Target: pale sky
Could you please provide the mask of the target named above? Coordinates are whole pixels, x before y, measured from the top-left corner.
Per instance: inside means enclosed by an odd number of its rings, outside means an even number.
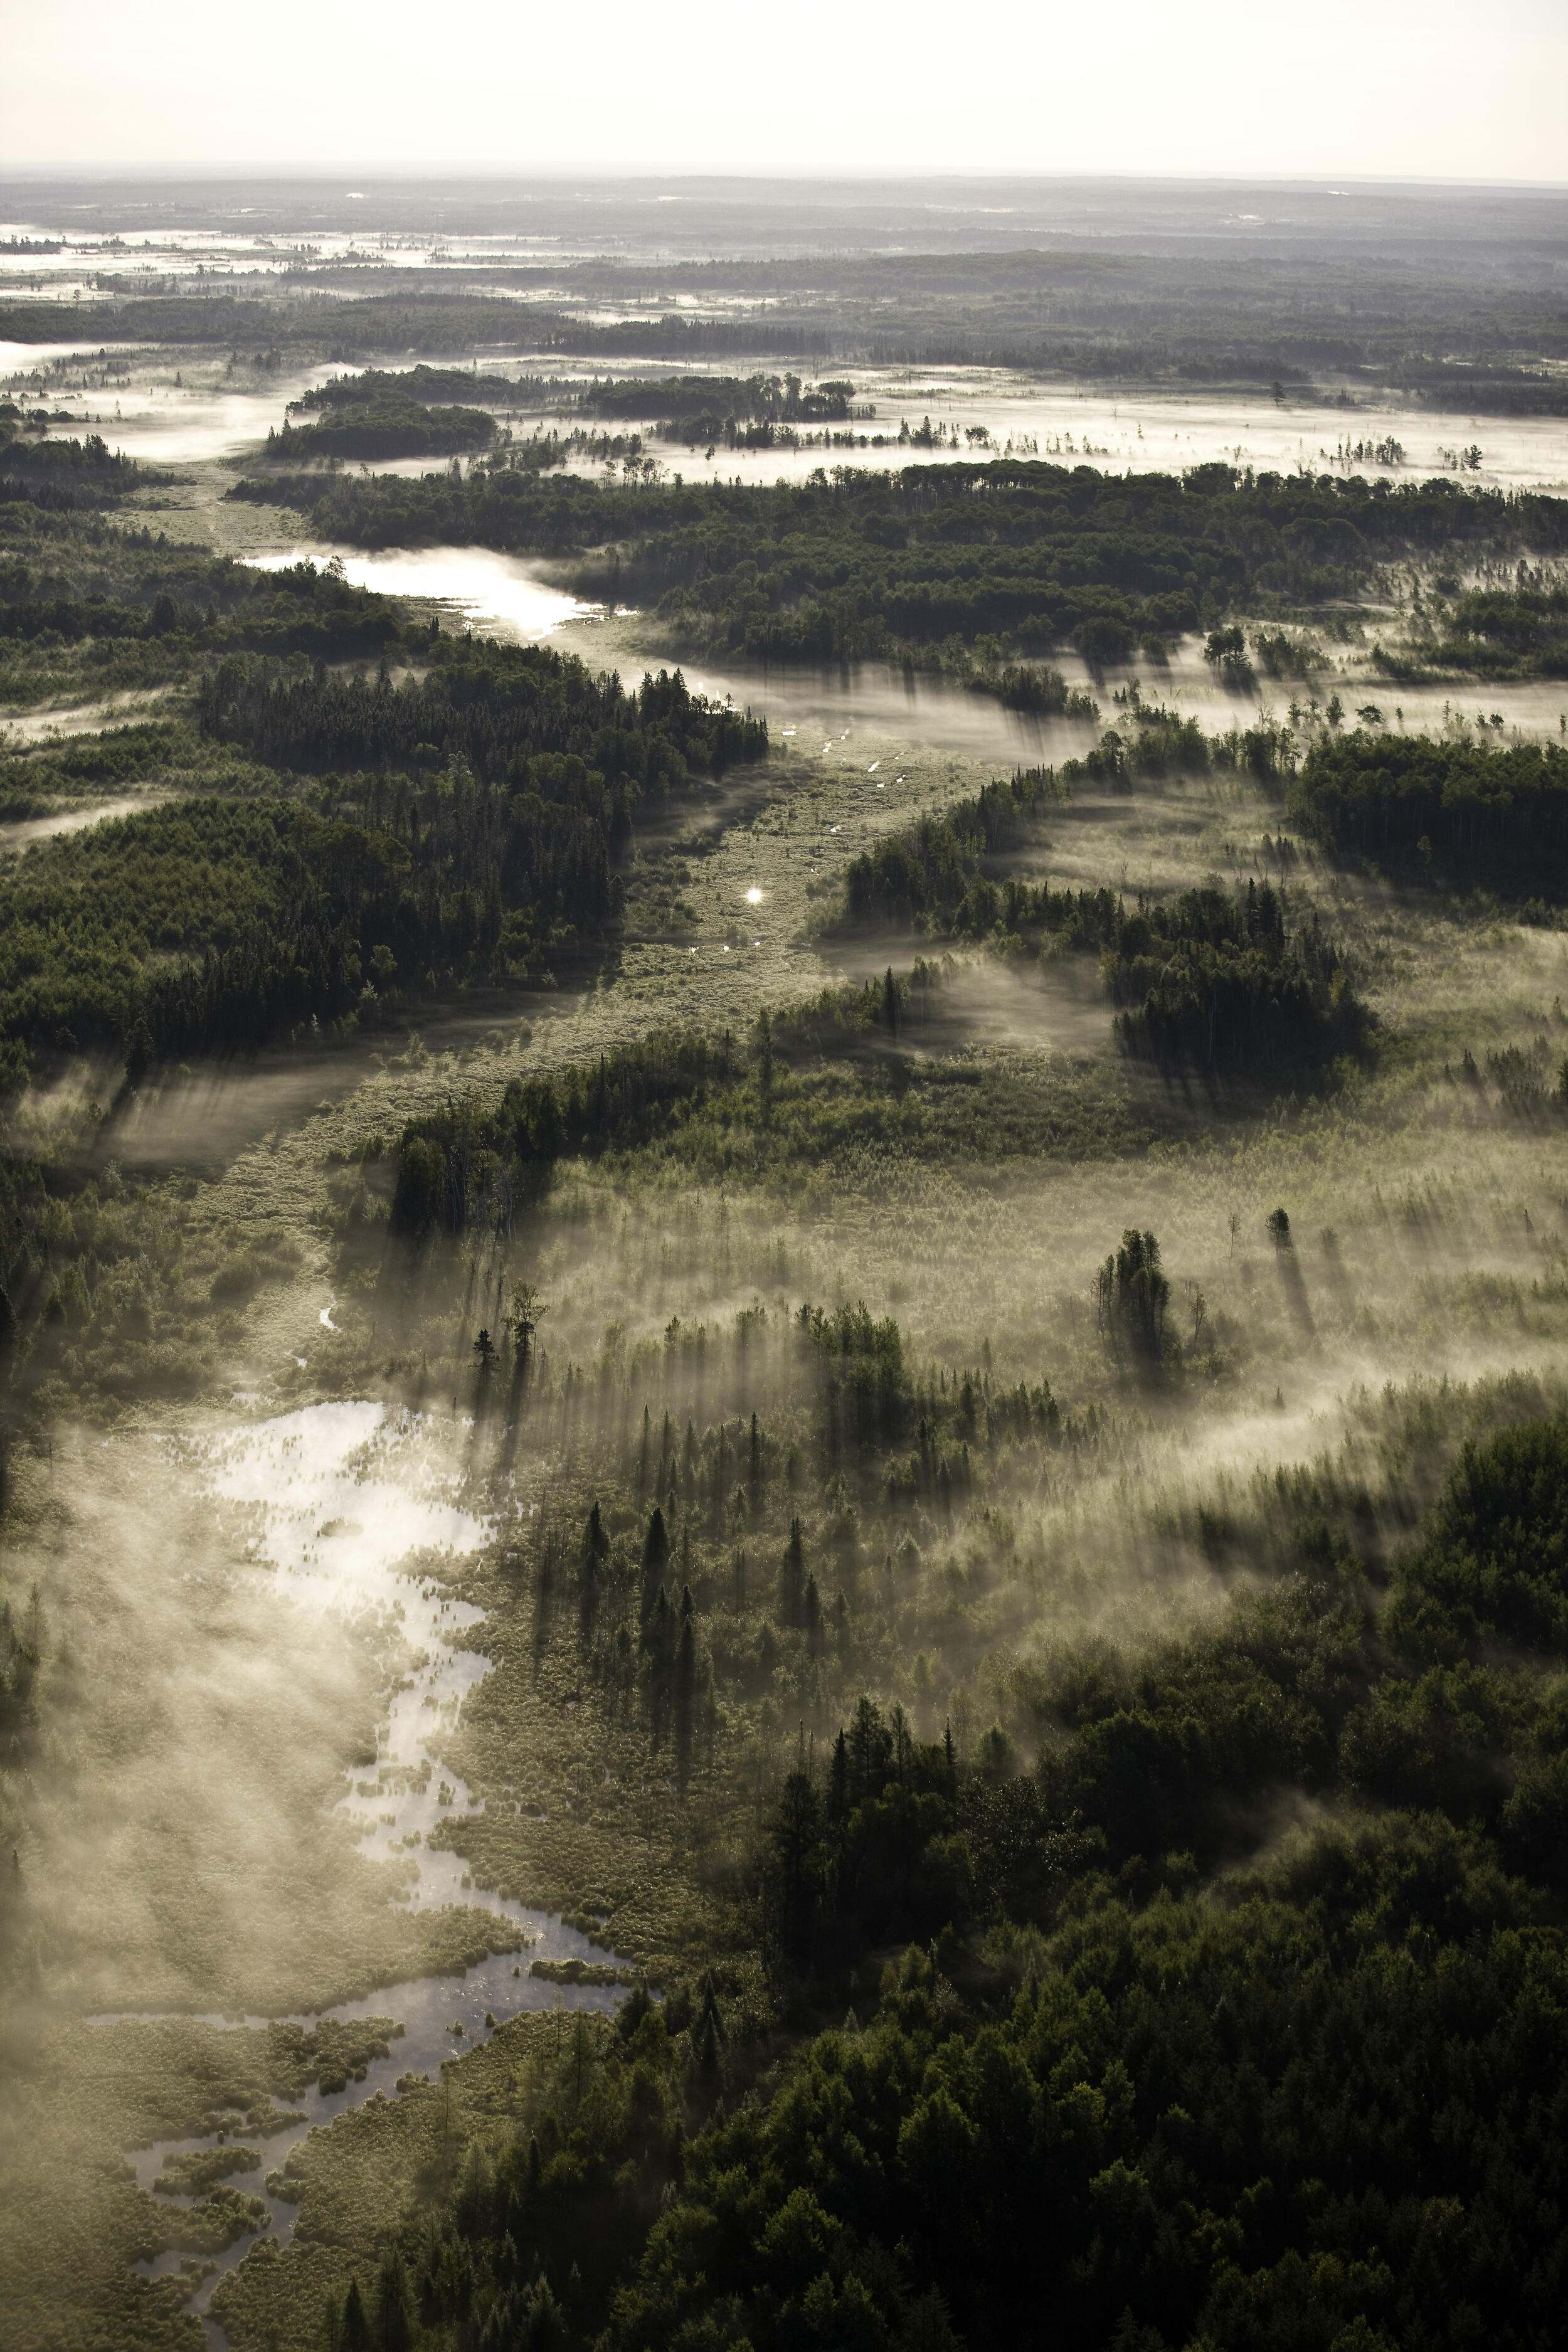
[[[465,0],[445,10],[416,0],[270,0],[255,9],[216,0],[0,0],[0,171],[16,164],[212,163],[674,166],[838,173],[994,171],[1260,176],[1410,176],[1568,182],[1568,0],[1323,0],[1297,13],[1262,0],[1005,1],[978,8],[845,5],[843,0],[644,5],[537,7],[526,0]]]

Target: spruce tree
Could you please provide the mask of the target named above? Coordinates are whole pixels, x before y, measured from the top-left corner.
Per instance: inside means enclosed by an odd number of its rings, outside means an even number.
[[[788,1540],[782,1561],[779,1582],[779,1618],[782,1626],[794,1629],[803,1622],[805,1579],[803,1528],[800,1517],[792,1517]]]
[[[642,1558],[640,1613],[645,1620],[654,1604],[655,1596],[660,1589],[668,1562],[670,1545],[662,1509],[656,1504],[649,1517]]]

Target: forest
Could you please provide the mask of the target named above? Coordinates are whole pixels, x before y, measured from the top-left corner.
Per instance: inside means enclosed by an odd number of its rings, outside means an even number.
[[[1568,772],[1558,194],[1450,185],[595,176],[395,176],[37,174],[5,197],[0,419],[0,2339],[14,2352],[955,2352],[1039,2340],[1092,2352],[1556,2352],[1568,2256]]]
[[[554,653],[457,644],[452,659],[418,683],[334,679],[231,656],[204,674],[194,715],[200,733],[289,777],[323,775],[317,806],[194,798],[37,846],[0,879],[0,1035],[13,1087],[36,1056],[106,1049],[121,1054],[133,1078],[156,1056],[249,1046],[278,1032],[375,1008],[380,989],[433,990],[439,976],[523,974],[547,956],[600,938],[617,906],[613,865],[625,851],[637,811],[681,793],[693,767],[713,774],[766,751],[766,726],[708,706],[663,671],[633,694]],[[341,767],[358,773],[358,788],[323,773]]]
[[[1199,1520],[1212,1557],[1268,1558],[1266,1583],[1236,1591],[1210,1629],[1131,1659],[1102,1636],[1060,1652],[1028,1695],[1040,1756],[1031,1770],[999,1727],[967,1749],[865,1696],[796,1757],[747,1862],[763,1929],[805,2020],[855,1991],[847,2015],[726,2112],[759,2063],[721,1977],[699,1971],[658,2006],[634,1999],[607,2039],[565,2043],[513,2136],[465,2160],[443,2198],[398,2233],[332,2319],[342,2342],[446,2342],[445,2329],[646,2346],[707,2341],[949,2345],[1021,2326],[1048,2294],[1072,2340],[1121,2346],[1375,2341],[1452,2343],[1550,2344],[1562,2231],[1553,2142],[1563,2084],[1559,1696],[1568,1448],[1561,1416],[1531,1419],[1524,1394],[1462,1447],[1407,1537],[1385,1549],[1373,1496],[1331,1474],[1260,1484],[1250,1514]],[[604,1528],[625,1514],[596,1496],[565,1577],[594,1673],[615,1676],[622,1645],[599,1630],[606,1612],[630,1612],[654,1747],[700,1752],[704,1680],[748,1671],[719,1630],[741,1605],[708,1567],[727,1431],[679,1447],[667,1421],[656,1452],[645,1430],[623,1473],[647,1519],[640,1562],[614,1563]],[[942,1398],[911,1381],[896,1326],[802,1311],[796,1342],[816,1396],[814,1444],[853,1485],[889,1462],[887,1493],[946,1509],[994,1482],[1009,1444],[1074,1442],[1054,1401],[966,1380]],[[763,1584],[780,1661],[841,1658],[836,1685],[851,1690],[870,1564],[827,1598],[844,1566],[775,1517],[776,1449],[755,1419],[731,1440],[739,1525],[780,1527],[777,1570]],[[1158,1361],[1164,1280],[1152,1235],[1130,1232],[1106,1267],[1108,1313]],[[1255,1856],[1255,1816],[1287,1785],[1340,1814],[1278,1857]],[[1226,1855],[1247,1857],[1215,1898],[1203,1885]]]
[[[1268,614],[1361,595],[1377,566],[1449,551],[1474,558],[1513,551],[1556,554],[1568,545],[1568,503],[1544,497],[1468,490],[1441,479],[1409,485],[1331,477],[1251,477],[1217,463],[1175,477],[1112,478],[1089,468],[1002,461],[868,473],[840,467],[835,478],[790,487],[625,486],[500,474],[335,483],[318,498],[301,485],[243,482],[235,493],[308,505],[319,535],[363,547],[466,543],[558,556],[582,551],[575,575],[587,592],[647,600],[676,646],[769,661],[892,657],[987,634],[1028,652],[1069,641],[1093,664],[1115,663],[1242,609]]]
[[[1027,184],[998,181],[994,191],[1002,219],[963,207],[945,221],[907,188],[872,184],[813,219],[805,250],[790,232],[788,184],[687,194],[700,244],[662,247],[628,207],[617,250],[601,251],[597,207],[543,180],[521,194],[531,215],[575,247],[577,257],[477,255],[459,276],[439,263],[399,269],[396,292],[366,291],[364,271],[316,257],[310,304],[280,299],[278,283],[243,272],[194,289],[188,277],[132,297],[109,278],[91,322],[94,340],[263,350],[281,344],[331,359],[510,349],[601,362],[656,357],[690,367],[704,361],[1001,365],[1062,380],[1239,386],[1258,392],[1402,398],[1480,415],[1562,415],[1564,333],[1551,259],[1556,219],[1547,197],[1510,205],[1477,190],[1355,187],[1277,204],[1271,191],[1237,189],[1218,223],[1202,188],[1076,187],[1066,221]],[[58,331],[53,307],[18,283],[0,302],[0,337],[47,343]],[[493,237],[518,194],[470,182],[450,202],[450,215]],[[322,188],[256,210],[285,236],[318,222],[335,192]],[[495,296],[518,313],[503,347]]]
[[[1358,731],[1312,744],[1289,788],[1287,804],[1303,829],[1335,850],[1396,870],[1411,869],[1441,877],[1451,886],[1485,887],[1513,897],[1559,901],[1568,888],[1568,750],[1553,742],[1496,747]]]
[[[385,396],[331,405],[320,420],[295,427],[286,416],[282,427],[268,434],[266,454],[269,461],[281,465],[310,463],[318,459],[380,460],[410,457],[475,454],[489,448],[498,436],[494,421],[480,410],[468,405],[431,406],[405,397]]]

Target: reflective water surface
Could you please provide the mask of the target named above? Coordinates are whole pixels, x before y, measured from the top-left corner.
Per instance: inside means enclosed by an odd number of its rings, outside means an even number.
[[[336,1618],[373,1611],[395,1617],[413,1662],[378,1732],[375,1766],[358,1771],[341,1801],[367,1855],[404,1864],[410,1906],[468,1905],[507,1922],[506,1949],[464,1972],[416,1979],[292,2021],[301,2024],[389,2016],[400,2031],[361,2079],[331,2093],[313,2088],[292,2103],[300,2116],[268,2134],[234,2130],[168,2140],[133,2153],[137,2182],[151,2189],[168,2159],[232,2143],[259,2151],[260,2170],[234,2175],[235,2186],[266,2204],[268,2229],[246,2233],[223,2251],[192,2300],[216,2348],[225,2338],[206,2309],[217,2283],[265,2233],[286,2243],[297,2218],[294,2201],[264,2184],[310,2130],[378,2096],[395,2095],[403,2077],[435,2075],[442,2063],[524,2011],[560,2007],[609,2010],[623,1996],[616,1987],[555,1984],[529,1974],[533,1958],[610,1961],[614,1957],[550,1914],[471,1885],[460,1857],[437,1844],[443,1822],[478,1807],[459,1776],[433,1768],[426,1735],[454,1717],[489,1664],[460,1637],[483,1619],[475,1607],[449,1598],[430,1571],[436,1560],[475,1553],[489,1538],[489,1528],[462,1501],[444,1448],[447,1433],[426,1418],[359,1400],[316,1405],[171,1448],[180,1468],[199,1478],[213,1496],[253,1514],[252,1555],[287,1603],[321,1612],[326,1630]],[[141,2266],[151,2275],[177,2272],[190,2257],[174,2249]],[[213,2025],[262,2025],[268,2019],[210,2017]]]

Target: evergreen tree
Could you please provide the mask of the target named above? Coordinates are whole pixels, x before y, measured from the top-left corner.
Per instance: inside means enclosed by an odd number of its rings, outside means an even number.
[[[786,1629],[795,1629],[802,1623],[805,1605],[805,1578],[803,1528],[799,1516],[792,1517],[788,1539],[783,1558],[779,1580],[779,1622]]]
[[[341,2339],[342,2352],[374,2352],[373,2338],[356,2276],[351,2279],[343,2305]]]
[[[1128,1228],[1119,1249],[1105,1260],[1097,1276],[1097,1302],[1101,1328],[1115,1356],[1129,1355],[1147,1370],[1158,1366],[1163,1355],[1170,1285],[1162,1269],[1160,1245],[1154,1234]]]
[[[676,1620],[662,1583],[657,1591],[645,1634],[649,1661],[648,1679],[652,1746],[656,1750],[662,1746],[669,1726],[673,1685],[676,1642]]]
[[[646,1533],[641,1569],[641,1592],[640,1613],[646,1619],[662,1585],[669,1557],[669,1543],[666,1522],[662,1510],[657,1503],[651,1511]]]
[[[415,2326],[410,2284],[401,2253],[394,2247],[384,2257],[378,2276],[375,2303],[375,2329],[378,2352],[412,2352]]]
[[[689,1777],[695,1715],[697,1661],[693,1602],[689,1585],[682,1590],[674,1675],[673,1711],[679,1785],[684,1790]]]
[[[803,1619],[806,1635],[808,1655],[815,1659],[821,1657],[823,1647],[823,1612],[816,1577],[814,1573],[807,1578],[804,1600]]]
[[[773,1906],[780,1944],[786,1956],[798,1967],[807,1964],[813,1948],[821,1898],[824,1861],[821,1807],[811,1775],[802,1764],[786,1777],[772,1833],[772,1870]]]

